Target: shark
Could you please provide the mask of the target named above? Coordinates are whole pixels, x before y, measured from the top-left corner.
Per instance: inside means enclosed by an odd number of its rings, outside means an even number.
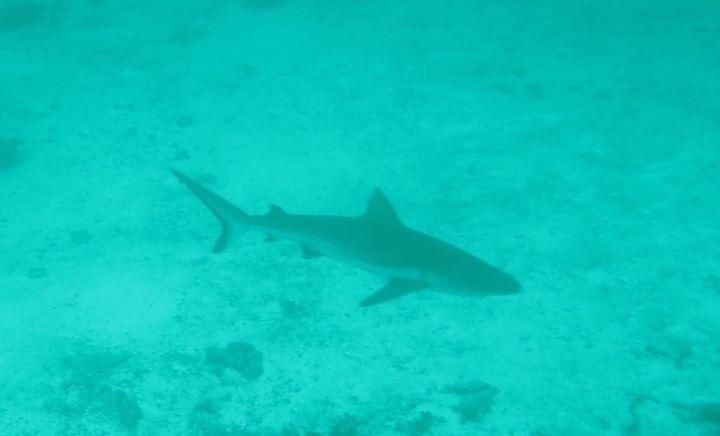
[[[446,293],[480,297],[516,294],[523,289],[519,281],[509,274],[466,251],[449,243],[406,226],[399,217],[395,209],[382,191],[376,187],[371,193],[364,213],[358,216],[306,215],[289,213],[276,205],[271,205],[267,213],[260,215],[250,215],[178,170],[172,169],[172,173],[204,204],[220,223],[221,230],[213,250],[217,253],[224,251],[230,242],[249,229],[265,232],[268,242],[281,238],[299,243],[303,257],[309,259],[324,256],[338,260],[379,276],[386,280],[384,285],[359,303],[365,307],[387,302],[425,289]]]

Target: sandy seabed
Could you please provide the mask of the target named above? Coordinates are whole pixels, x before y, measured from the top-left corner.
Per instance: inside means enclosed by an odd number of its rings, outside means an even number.
[[[66,0],[0,1],[0,432],[4,435],[188,434],[195,435],[711,435],[720,433],[720,194],[720,4],[715,1],[568,1],[331,2],[314,0]],[[357,303],[384,284],[380,278],[327,258],[303,259],[296,245],[249,232],[220,255],[210,253],[219,228],[212,216],[172,176],[168,168],[180,168],[250,213],[263,213],[270,203],[296,213],[352,215],[362,212],[370,190],[381,186],[406,224],[464,248],[519,278],[524,288],[521,294],[477,300],[425,291],[368,309]]]

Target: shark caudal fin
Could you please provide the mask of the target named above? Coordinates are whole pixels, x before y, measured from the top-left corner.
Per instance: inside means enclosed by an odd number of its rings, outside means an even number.
[[[231,238],[243,231],[244,224],[249,220],[249,215],[218,195],[193,180],[184,174],[176,170],[170,169],[180,182],[187,186],[190,191],[207,207],[218,220],[222,227],[221,233],[216,242],[213,251],[216,253],[223,251],[227,246]]]

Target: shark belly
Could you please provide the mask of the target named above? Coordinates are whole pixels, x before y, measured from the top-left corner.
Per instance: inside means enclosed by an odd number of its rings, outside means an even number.
[[[398,278],[417,281],[422,280],[423,274],[419,269],[408,266],[401,267],[389,265],[379,261],[375,261],[365,253],[355,249],[352,243],[341,239],[337,240],[291,231],[284,229],[271,228],[263,226],[256,226],[259,230],[267,233],[275,238],[289,240],[299,244],[306,249],[319,253],[325,256],[381,277],[388,279]]]
[[[423,275],[418,269],[407,267],[394,267],[362,260],[352,256],[339,254],[329,254],[328,257],[330,257],[357,268],[378,276],[388,279],[395,279],[400,278],[409,280],[420,281]]]

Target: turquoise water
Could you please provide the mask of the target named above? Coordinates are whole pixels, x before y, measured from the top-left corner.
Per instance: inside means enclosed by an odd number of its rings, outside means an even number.
[[[720,3],[714,0],[633,1],[545,0],[414,2],[283,0],[0,0],[0,434],[5,435],[585,435],[711,435],[720,433],[720,228]],[[283,239],[270,243],[256,230],[235,238],[224,253],[211,252],[221,226],[168,169],[176,167],[251,214],[263,214],[272,203],[292,213],[358,216],[375,186],[381,188],[405,224],[468,251],[516,278],[524,288],[519,294],[474,298],[422,290],[369,308],[357,304],[387,283],[383,278],[325,256],[305,260],[297,243]]]

